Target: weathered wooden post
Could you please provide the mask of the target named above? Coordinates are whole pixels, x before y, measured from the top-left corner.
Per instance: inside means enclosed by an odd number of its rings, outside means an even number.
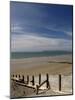
[[[14,78],[14,73],[13,76]]]
[[[19,74],[19,78],[20,80],[20,76]]]
[[[61,74],[59,74],[59,91],[61,91]]]
[[[39,86],[41,83],[41,74],[39,74]]]
[[[35,86],[34,78],[34,74],[32,77],[32,82],[31,80],[33,86],[34,84]]]
[[[16,76],[17,78],[17,75]]]
[[[29,82],[29,75],[27,75],[27,85]]]
[[[38,85],[36,85],[36,94],[38,94]]]
[[[46,75],[47,80],[46,81],[46,88],[49,88],[50,90],[49,78],[48,72]]]
[[[46,76],[47,80],[46,81],[46,88],[48,88],[48,83],[49,77],[47,72]]]
[[[22,82],[24,82],[24,75],[22,75]]]

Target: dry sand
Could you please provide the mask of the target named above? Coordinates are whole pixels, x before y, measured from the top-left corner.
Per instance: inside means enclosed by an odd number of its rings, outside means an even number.
[[[72,64],[64,63],[56,63],[59,62],[68,62],[72,63],[72,55],[65,55],[61,56],[49,57],[38,57],[36,58],[37,57],[33,58],[17,59],[11,59],[11,65],[10,63],[11,67],[10,70],[12,75],[12,73],[19,74],[29,75],[28,74],[30,75],[35,74],[33,75],[38,75],[39,73],[43,74],[47,73],[52,74],[60,74],[58,73],[64,74],[68,74],[72,73]]]

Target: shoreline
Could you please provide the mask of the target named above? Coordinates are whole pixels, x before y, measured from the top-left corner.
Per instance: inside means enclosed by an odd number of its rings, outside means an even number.
[[[50,57],[48,58],[53,57],[51,58],[59,57],[70,56],[71,58],[72,54],[63,54],[61,55],[57,55],[53,56],[55,55],[51,56],[37,56],[33,57],[35,56],[31,57],[28,57],[24,58],[26,57],[22,58],[11,58],[11,60],[17,59],[16,60],[26,59],[39,58],[46,58]]]
[[[68,55],[61,55],[55,56],[51,56],[45,57],[47,56],[43,57],[37,57],[25,58],[15,59],[17,58],[13,59],[10,59],[10,62],[14,62],[13,61],[15,62],[18,61],[26,61],[30,62],[33,61],[34,62],[38,60],[39,61],[59,61],[57,62],[61,61],[65,61],[65,60],[69,62],[69,61],[72,62],[72,55],[70,54]]]

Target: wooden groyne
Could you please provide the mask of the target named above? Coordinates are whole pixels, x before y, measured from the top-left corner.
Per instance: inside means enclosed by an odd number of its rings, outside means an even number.
[[[33,74],[31,80],[28,74],[25,78],[24,75],[20,75],[19,73],[19,75],[15,75],[13,74],[11,78],[11,80],[12,80],[17,84],[22,86],[26,86],[26,87],[35,89],[36,90],[36,94],[39,94],[40,89],[41,90],[48,89],[46,90],[51,89],[50,81],[49,80],[49,76],[47,72],[46,76],[46,80],[45,78],[43,82],[42,80],[42,76],[40,73],[38,76],[39,80],[38,78],[38,84],[36,84],[35,77]],[[58,76],[58,82],[59,88],[58,86],[59,89],[57,90],[61,91],[62,83],[61,85],[62,81],[62,78],[60,73]],[[41,87],[45,84],[46,84],[45,88],[43,88]],[[31,83],[31,84],[30,85],[30,83]]]

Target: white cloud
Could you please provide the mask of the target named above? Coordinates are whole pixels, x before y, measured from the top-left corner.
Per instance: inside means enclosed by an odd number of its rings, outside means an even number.
[[[53,25],[49,26],[46,26],[47,29],[50,30],[58,32],[60,31],[65,33],[66,34],[70,36],[72,36],[72,32],[66,31],[65,29],[61,28],[55,28],[55,26]],[[55,23],[55,25],[56,25],[56,24]]]
[[[72,32],[66,32],[65,30],[65,33],[71,36],[72,36]]]
[[[36,51],[51,50],[71,50],[72,48],[72,40],[68,40],[62,39],[52,38],[40,37],[36,36],[24,35],[14,35],[16,34],[12,35],[11,40],[11,51]]]
[[[12,34],[11,41],[11,51],[36,51],[51,50],[72,50],[72,40],[68,40],[64,39],[53,38],[41,37],[36,34],[37,33],[32,33],[33,36],[29,35],[26,34],[30,34],[23,31],[23,27],[21,27],[19,23],[15,23],[14,26],[12,23],[11,28],[11,32],[16,32],[21,34],[15,35],[17,34]],[[46,28],[57,31],[61,31],[59,29],[49,28],[51,27],[46,27]],[[71,35],[73,34],[69,32],[65,32],[66,34]],[[26,33],[24,34],[21,33]]]

